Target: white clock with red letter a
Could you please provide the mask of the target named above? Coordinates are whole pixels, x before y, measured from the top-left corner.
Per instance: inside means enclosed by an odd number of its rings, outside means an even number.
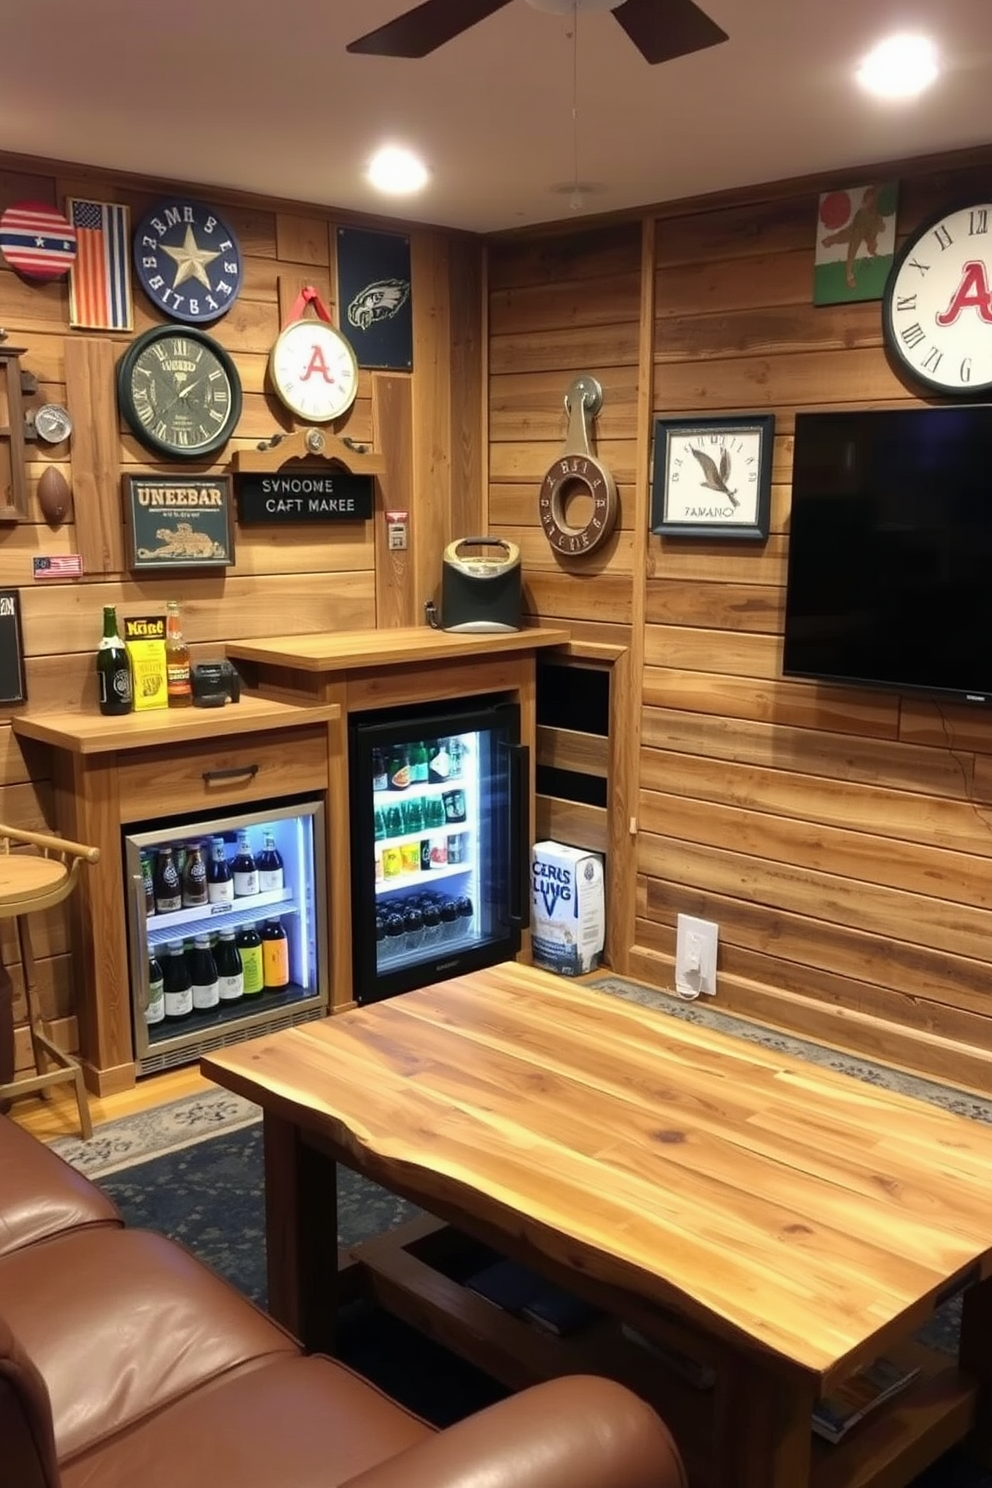
[[[284,404],[298,417],[314,422],[328,422],[339,417],[349,409],[357,394],[358,370],[355,354],[345,336],[331,323],[318,319],[308,318],[294,321],[281,332],[270,354],[269,369],[274,389]]]
[[[897,257],[887,283],[883,308],[883,336],[891,355],[915,380],[933,391],[950,395],[971,396],[992,390],[992,201],[983,201],[942,212],[910,236]]]

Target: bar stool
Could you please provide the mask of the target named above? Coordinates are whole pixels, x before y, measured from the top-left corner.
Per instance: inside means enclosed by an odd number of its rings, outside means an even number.
[[[13,918],[27,1006],[29,1027],[36,1074],[0,1082],[0,1105],[18,1096],[38,1091],[42,1098],[50,1098],[49,1086],[70,1082],[74,1085],[83,1139],[92,1137],[92,1125],[82,1070],[76,1059],[59,1048],[46,1033],[37,990],[27,915],[57,905],[73,891],[83,863],[97,863],[100,849],[81,845],[58,837],[21,830],[0,824],[0,919]],[[0,1040],[13,1038],[12,1010],[7,1017],[8,1028],[0,1028]],[[33,848],[37,851],[13,851],[16,847]]]

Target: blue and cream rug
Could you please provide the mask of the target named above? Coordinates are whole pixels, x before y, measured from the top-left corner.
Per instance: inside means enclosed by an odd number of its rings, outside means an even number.
[[[260,1112],[253,1104],[219,1089],[99,1126],[89,1143],[66,1138],[51,1144],[67,1159],[106,1189],[130,1223],[165,1233],[181,1241],[259,1304],[265,1304],[263,1168]],[[346,1351],[349,1362],[441,1426],[499,1396],[499,1387],[394,1319],[369,1314]],[[684,1002],[628,980],[606,975],[586,985],[680,1018],[923,1100],[971,1119],[992,1124],[992,1101],[756,1025],[697,1002]],[[417,1213],[413,1207],[357,1175],[339,1169],[339,1242],[349,1246],[395,1226]],[[950,1453],[920,1478],[912,1488],[992,1488],[992,1478]],[[949,1302],[919,1336],[931,1346],[955,1354],[960,1320],[960,1300]]]

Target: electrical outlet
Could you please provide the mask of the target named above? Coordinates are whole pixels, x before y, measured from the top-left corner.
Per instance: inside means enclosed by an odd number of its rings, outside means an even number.
[[[677,936],[675,970],[675,986],[679,993],[693,997],[700,994],[715,995],[718,939],[718,924],[679,913],[677,920]]]

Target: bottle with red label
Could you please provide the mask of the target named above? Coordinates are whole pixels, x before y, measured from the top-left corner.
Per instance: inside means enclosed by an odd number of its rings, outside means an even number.
[[[166,653],[167,695],[169,707],[188,707],[192,705],[192,691],[189,647],[184,639],[177,601],[168,601],[167,605],[165,649]]]

